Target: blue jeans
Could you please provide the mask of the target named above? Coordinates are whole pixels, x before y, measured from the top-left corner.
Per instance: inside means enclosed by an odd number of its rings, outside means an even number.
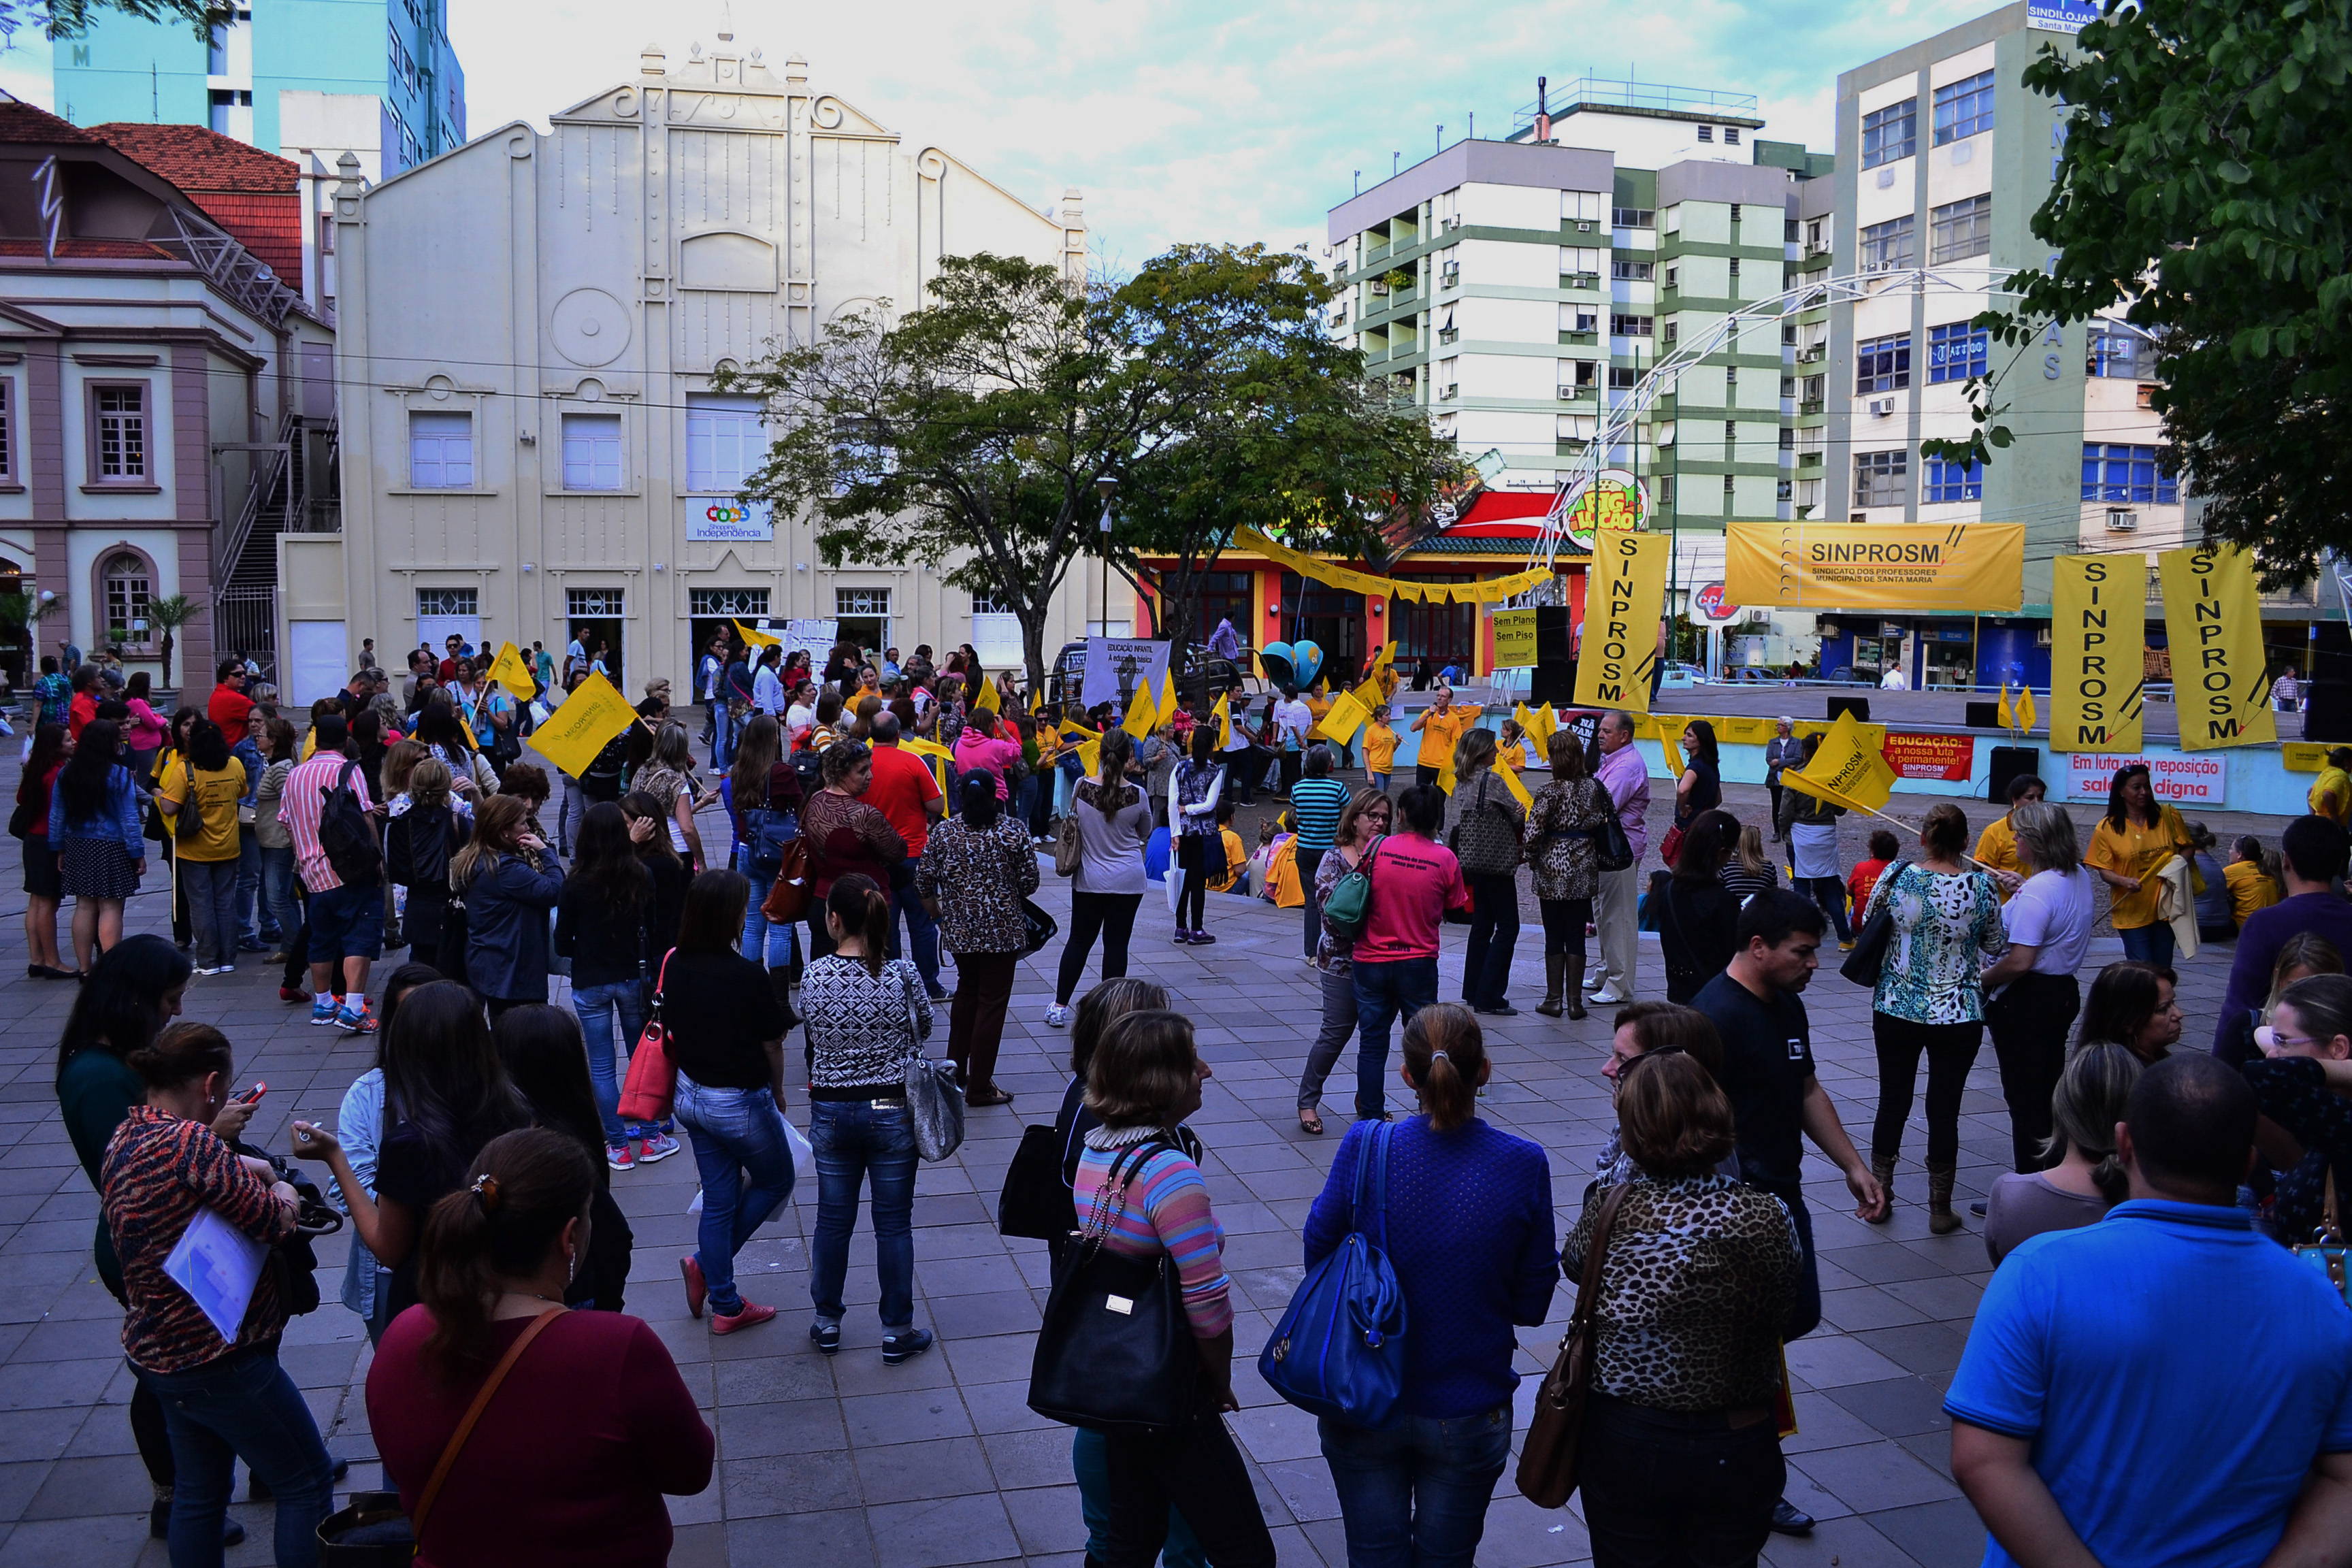
[[[1507,1404],[1479,1415],[1446,1419],[1404,1415],[1384,1429],[1371,1430],[1327,1417],[1318,1419],[1322,1449],[1340,1503],[1349,1568],[1469,1568],[1482,1536],[1488,1505],[1508,1457],[1512,1411]]]
[[[772,871],[763,876],[749,869],[745,857],[746,874],[751,885],[746,910],[740,951],[756,963],[763,961],[770,969],[787,969],[793,960],[798,924],[770,922],[761,911],[761,906],[773,887],[775,873]]]
[[[2121,938],[2126,958],[2163,967],[2172,966],[2175,954],[2176,942],[2173,927],[2168,922],[2159,921],[2147,926],[2118,930],[2117,935]]]
[[[943,994],[940,973],[940,954],[937,920],[924,907],[918,893],[910,868],[904,885],[892,888],[894,912],[887,956],[895,961],[902,955],[898,915],[904,916],[908,942],[912,949],[912,957],[928,993],[936,1000]]]
[[[256,1345],[179,1373],[138,1373],[160,1399],[176,1471],[168,1533],[171,1568],[212,1568],[223,1562],[222,1531],[232,1488],[232,1460],[241,1458],[275,1496],[274,1553],[279,1568],[308,1568],[319,1561],[316,1529],[331,1510],[331,1464],[307,1403],[276,1358],[274,1347]]]
[[[845,1313],[841,1297],[862,1185],[871,1178],[881,1318],[886,1332],[910,1327],[913,1320],[911,1213],[918,1156],[909,1117],[904,1104],[820,1100],[812,1102],[810,1136],[819,1179],[819,1212],[811,1246],[811,1295],[817,1321],[837,1324]]]
[[[582,1028],[596,1104],[607,1144],[619,1144],[633,1137],[647,1137],[649,1130],[642,1123],[625,1124],[617,1112],[620,1092],[619,1056],[623,1050],[632,1048],[643,1031],[646,1019],[645,994],[640,984],[633,980],[573,989],[573,1007]]]
[[[1081,1514],[1088,1531],[1087,1551],[1092,1560],[1099,1562],[1108,1557],[1108,1533],[1110,1513],[1110,1486],[1107,1438],[1101,1430],[1080,1427],[1074,1433],[1072,1463],[1080,1495]],[[1162,1568],[1210,1568],[1209,1562],[1192,1529],[1177,1508],[1170,1507],[1167,1536],[1160,1559]]]
[[[1384,1093],[1391,1023],[1408,1023],[1421,1008],[1436,1002],[1437,960],[1433,957],[1381,962],[1355,961],[1352,969],[1360,1029],[1356,1114],[1359,1119],[1379,1119],[1386,1114]]]
[[[677,1079],[676,1118],[689,1132],[704,1193],[697,1256],[713,1312],[730,1317],[740,1312],[744,1303],[734,1280],[733,1259],[757,1229],[790,1198],[795,1175],[782,1118],[771,1089],[704,1087],[681,1072]]]
[[[240,942],[250,943],[263,940],[257,922],[257,899],[261,878],[261,853],[253,827],[240,826],[240,847],[235,895],[236,921]]]
[[[738,739],[735,723],[727,702],[721,700],[707,705],[710,716],[712,768],[716,772],[732,766]]]
[[[261,925],[281,947],[290,946],[302,923],[302,913],[297,907],[294,889],[297,871],[295,852],[290,845],[283,847],[260,847],[261,870],[260,900],[262,908]]]

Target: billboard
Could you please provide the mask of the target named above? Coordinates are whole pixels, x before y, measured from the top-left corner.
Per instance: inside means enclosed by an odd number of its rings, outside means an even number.
[[[2127,763],[2147,766],[2157,799],[2179,805],[2219,806],[2225,803],[2227,758],[2209,753],[2173,756],[2119,753],[2073,752],[2064,754],[2063,799],[2106,802],[2113,775]]]

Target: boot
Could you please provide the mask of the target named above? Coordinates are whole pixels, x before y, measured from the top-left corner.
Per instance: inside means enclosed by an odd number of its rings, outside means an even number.
[[[1547,988],[1544,999],[1537,1005],[1535,1011],[1548,1016],[1559,1017],[1563,1012],[1562,997],[1566,954],[1547,952],[1545,958],[1547,975]]]
[[[768,972],[772,991],[782,1012],[785,1031],[789,1032],[799,1024],[800,1020],[793,1006],[790,994],[791,973],[788,968],[772,968]]]
[[[1873,1223],[1885,1224],[1892,1216],[1892,1204],[1896,1160],[1894,1155],[1881,1156],[1874,1153],[1871,1162],[1871,1171],[1889,1197],[1889,1209],[1886,1215]],[[1949,1184],[1948,1181],[1946,1190],[1948,1196]]]
[[[1565,956],[1567,1008],[1566,1016],[1572,1020],[1581,1020],[1589,1016],[1584,1003],[1582,980],[1587,960],[1580,956]]]
[[[1948,1235],[1961,1229],[1963,1222],[1952,1210],[1951,1198],[1955,1183],[1956,1167],[1948,1164],[1939,1168],[1931,1164],[1928,1168],[1929,1199],[1929,1230],[1936,1235]]]

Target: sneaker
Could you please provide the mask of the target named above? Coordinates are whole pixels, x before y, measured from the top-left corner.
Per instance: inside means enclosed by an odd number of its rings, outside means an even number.
[[[1613,982],[1591,994],[1591,999],[1593,1004],[1601,1005],[1621,1005],[1630,1000],[1629,995],[1619,993]]]
[[[313,999],[310,1022],[312,1026],[321,1026],[334,1024],[338,1016],[338,1010],[331,994],[323,994]]]
[[[882,1357],[885,1364],[897,1364],[924,1353],[935,1343],[932,1331],[910,1328],[895,1334],[886,1334],[883,1341]]]
[[[713,1312],[710,1321],[711,1332],[722,1335],[769,1321],[776,1316],[775,1309],[745,1300],[737,1313],[730,1314]]]
[[[682,1145],[673,1138],[656,1131],[642,1138],[636,1163],[643,1164],[657,1163],[680,1152]]]
[[[1854,939],[1843,939],[1839,943],[1839,948],[1842,952],[1853,950],[1856,944]]]
[[[1192,936],[1189,930],[1181,927],[1176,929],[1171,937],[1171,943],[1181,945],[1188,945],[1192,942]]]
[[[266,944],[257,937],[241,937],[236,948],[240,952],[259,953],[266,952]]]
[[[1219,939],[1202,930],[1196,930],[1192,932],[1189,941],[1195,945],[1203,945],[1213,944]]]
[[[690,1318],[699,1321],[703,1316],[707,1295],[707,1287],[698,1260],[694,1256],[689,1255],[679,1258]]]
[[[823,1354],[831,1355],[837,1353],[840,1345],[841,1331],[839,1323],[812,1322],[808,1336]]]
[[[365,1007],[354,1009],[347,1005],[337,1011],[332,1020],[336,1027],[351,1035],[372,1035],[378,1031],[378,1023],[373,1010]]]
[[[278,992],[281,1002],[288,1005],[297,1005],[311,999],[308,994],[298,989],[280,985]]]
[[[1066,1005],[1056,1004],[1049,1006],[1045,1016],[1045,1021],[1049,1027],[1060,1028],[1066,1026],[1071,1017],[1071,1009]]]
[[[613,1170],[625,1171],[634,1168],[636,1161],[626,1141],[616,1143],[607,1142],[607,1163]]]

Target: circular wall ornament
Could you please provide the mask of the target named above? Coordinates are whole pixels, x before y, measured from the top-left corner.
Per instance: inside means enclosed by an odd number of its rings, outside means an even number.
[[[583,288],[568,293],[555,305],[551,321],[551,336],[555,349],[572,363],[586,367],[605,365],[620,356],[631,342],[631,324],[627,310],[614,296],[595,288]]]

